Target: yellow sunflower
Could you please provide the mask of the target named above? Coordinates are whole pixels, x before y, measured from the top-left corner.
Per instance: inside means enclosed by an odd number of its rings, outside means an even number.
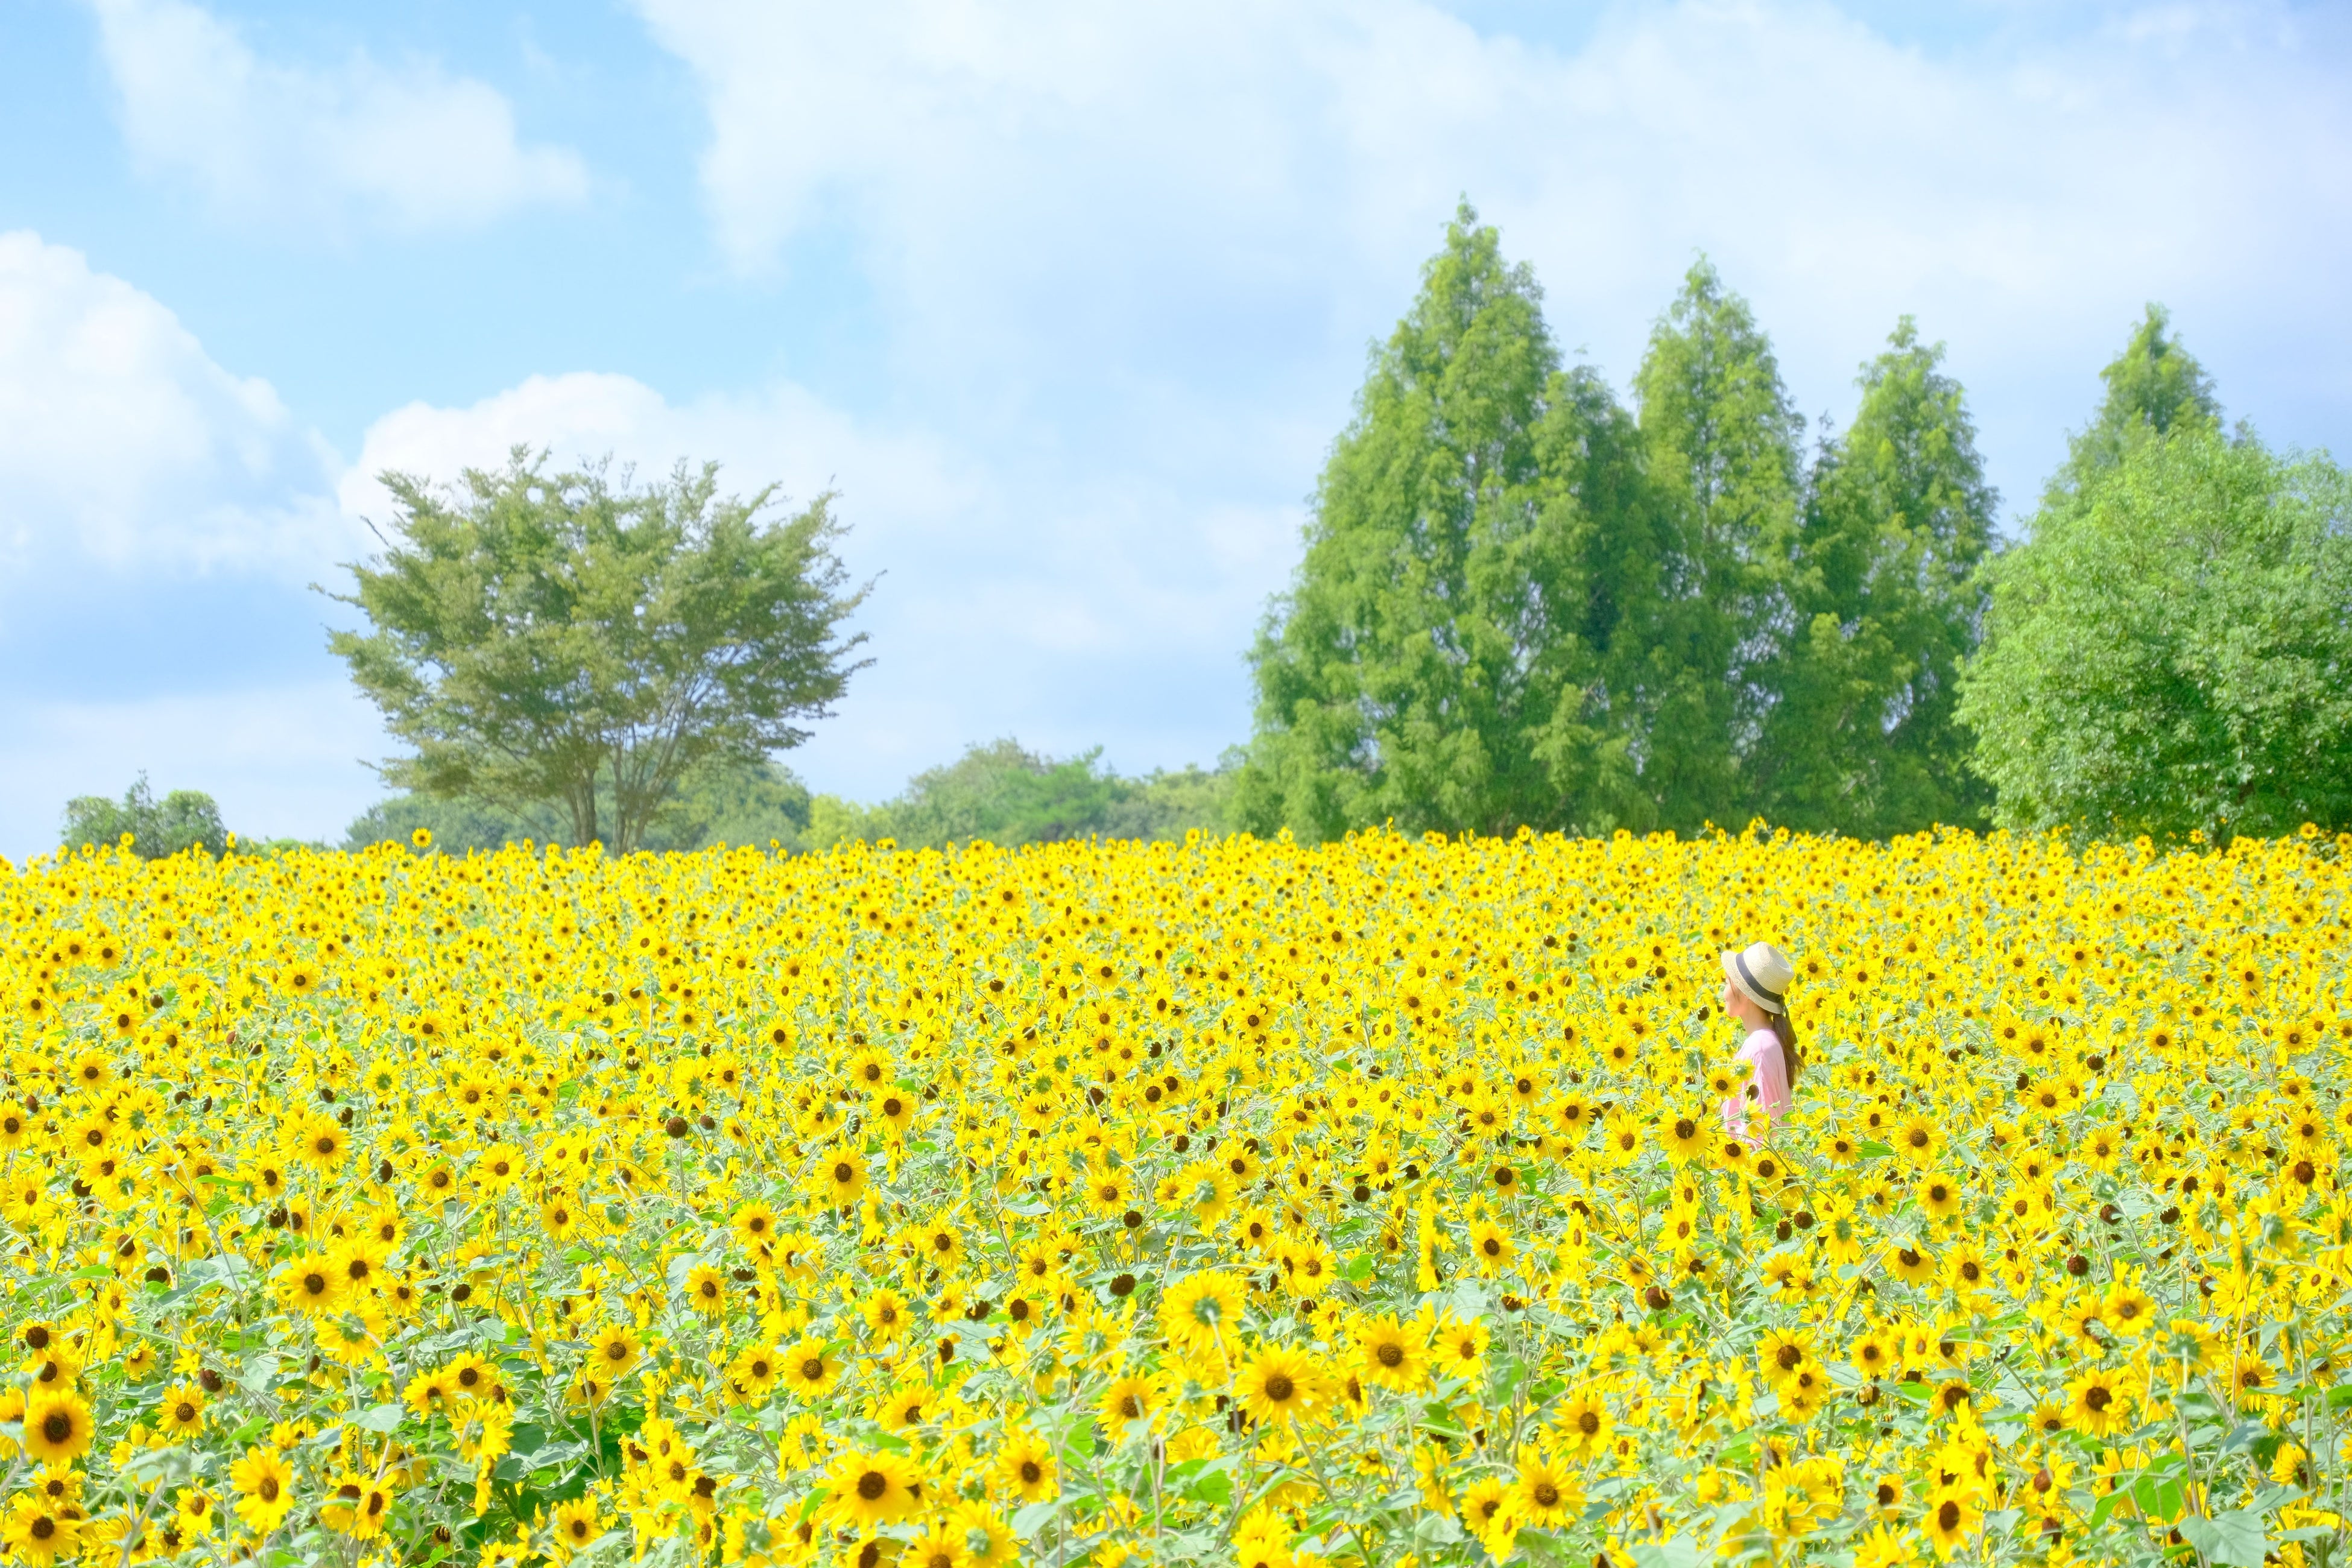
[[[1256,1420],[1288,1426],[1319,1404],[1325,1392],[1324,1377],[1314,1358],[1301,1351],[1281,1346],[1267,1346],[1252,1356],[1236,1375],[1234,1384],[1240,1403]]]

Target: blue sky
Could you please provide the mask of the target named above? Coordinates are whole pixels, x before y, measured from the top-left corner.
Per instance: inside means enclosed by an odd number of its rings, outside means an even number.
[[[825,6],[727,0],[516,9],[439,0],[325,7],[180,0],[0,0],[0,852],[47,848],[67,795],[153,784],[209,789],[245,832],[332,837],[380,791],[362,763],[390,747],[322,647],[336,564],[366,549],[384,466],[445,477],[521,440],[660,468],[715,457],[740,488],[839,489],[852,567],[882,577],[862,621],[877,662],[790,763],[819,787],[874,799],[970,742],[1008,733],[1055,752],[1097,744],[1125,771],[1211,761],[1249,724],[1243,647],[1296,562],[1306,499],[1376,340],[1394,324],[1459,195],[1470,196],[1543,281],[1555,335],[1624,386],[1653,319],[1701,249],[1753,300],[1802,408],[1843,421],[1855,370],[1905,310],[1949,348],[2010,515],[2029,506],[2144,300],[2163,300],[2237,416],[2281,444],[2343,449],[2352,405],[2352,13],[2341,5],[1955,4],[1210,3],[1181,7],[949,0]]]

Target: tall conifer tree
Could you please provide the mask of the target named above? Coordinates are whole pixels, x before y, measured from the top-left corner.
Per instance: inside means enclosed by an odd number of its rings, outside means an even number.
[[[2089,427],[2071,438],[2069,459],[2053,479],[2053,492],[2071,492],[2095,471],[2117,465],[2134,443],[2185,426],[2219,429],[2222,413],[2210,375],[2170,333],[2168,311],[2161,305],[2151,301],[2123,351],[2100,374],[2106,391]]]
[[[1643,714],[1639,777],[1663,824],[1688,829],[1708,820],[1735,826],[1758,804],[1742,765],[1756,745],[1770,706],[1776,637],[1788,614],[1787,583],[1797,523],[1801,424],[1781,383],[1769,343],[1745,300],[1726,289],[1712,264],[1702,258],[1687,271],[1682,291],[1654,327],[1635,384],[1649,478],[1664,509],[1671,540],[1660,616],[1645,653],[1637,697]]]
[[[1793,615],[1753,773],[1766,816],[1792,827],[1873,836],[1982,820],[1990,793],[1966,767],[1966,741],[1954,723],[1958,665],[1976,641],[1984,592],[1975,574],[1990,545],[1997,495],[1986,482],[1961,385],[1940,368],[1944,349],[1921,343],[1907,316],[1860,376],[1861,405],[1843,439],[1822,444],[1809,489],[1790,593]]]
[[[1336,443],[1315,495],[1303,560],[1289,592],[1274,605],[1251,656],[1258,700],[1256,732],[1238,786],[1236,812],[1243,826],[1323,839],[1365,824],[1504,833],[1521,826],[1608,826],[1630,810],[1628,745],[1590,633],[1613,626],[1622,608],[1592,586],[1589,561],[1620,543],[1599,539],[1584,500],[1640,489],[1630,426],[1595,375],[1561,371],[1530,271],[1502,259],[1497,236],[1464,203],[1411,310],[1375,356],[1352,422]]]

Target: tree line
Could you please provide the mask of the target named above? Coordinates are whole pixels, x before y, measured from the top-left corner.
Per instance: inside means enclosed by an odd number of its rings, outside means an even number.
[[[2014,540],[2002,540],[1964,390],[1906,315],[1861,372],[1852,421],[1808,430],[1752,310],[1702,258],[1658,318],[1624,401],[1593,366],[1562,359],[1535,278],[1465,202],[1362,386],[1314,489],[1300,563],[1246,653],[1255,697],[1253,734],[1216,766],[1122,778],[1093,753],[1055,759],[1007,740],[975,746],[876,805],[814,793],[775,761],[831,711],[866,661],[830,493],[794,510],[769,489],[725,497],[710,464],[644,482],[604,463],[556,470],[527,447],[446,487],[393,473],[381,555],[350,567],[362,626],[330,639],[405,752],[379,765],[395,793],[352,825],[349,847],[427,832],[452,849],[525,839],[667,850],[732,842],[810,851],[856,837],[913,846],[1243,830],[1321,840],[1380,823],[1415,832],[1692,830],[1751,822],[1876,838],[1940,825],[2205,838],[2352,826],[2352,480],[2324,454],[2280,454],[2224,418],[2212,382],[2152,304],[2103,375],[2105,395]],[[154,800],[142,779],[121,802],[81,796],[68,808],[67,844],[130,839],[141,854],[227,847],[216,807],[194,791]]]
[[[870,805],[813,790],[791,771],[773,760],[706,766],[686,775],[633,847],[652,851],[690,851],[719,845],[764,847],[789,853],[820,852],[854,839],[917,849],[984,838],[1003,846],[1095,837],[1181,841],[1189,831],[1229,832],[1232,768],[1159,770],[1140,777],[1124,776],[1102,764],[1099,750],[1058,759],[1008,738],[968,747],[961,758],[916,773],[896,797]],[[419,828],[445,850],[493,849],[508,842],[570,843],[567,822],[545,806],[515,816],[468,802],[406,792],[385,798],[352,824],[341,847],[357,850],[383,841],[414,841]]]
[[[2013,548],[2003,550],[1964,391],[1906,316],[1859,374],[1860,405],[1846,428],[1807,435],[1753,311],[1702,258],[1652,331],[1627,407],[1593,367],[1564,363],[1543,317],[1538,282],[1465,204],[1406,317],[1381,348],[1314,494],[1302,563],[1252,647],[1256,725],[1234,802],[1237,826],[1320,839],[1383,820],[1412,831],[1683,829],[1764,819],[1792,828],[1878,837],[1940,824],[2223,836],[2352,822],[2352,490],[2326,457],[2280,458],[2247,430],[2225,431],[2210,383],[2153,305],[2104,376],[2106,395]]]

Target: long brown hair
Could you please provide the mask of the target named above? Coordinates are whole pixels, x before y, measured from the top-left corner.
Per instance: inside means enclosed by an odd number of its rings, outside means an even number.
[[[1782,1048],[1786,1079],[1789,1087],[1792,1091],[1802,1070],[1803,1059],[1798,1047],[1796,1033],[1784,1004],[1782,1010],[1769,1015],[1772,1030]]]

